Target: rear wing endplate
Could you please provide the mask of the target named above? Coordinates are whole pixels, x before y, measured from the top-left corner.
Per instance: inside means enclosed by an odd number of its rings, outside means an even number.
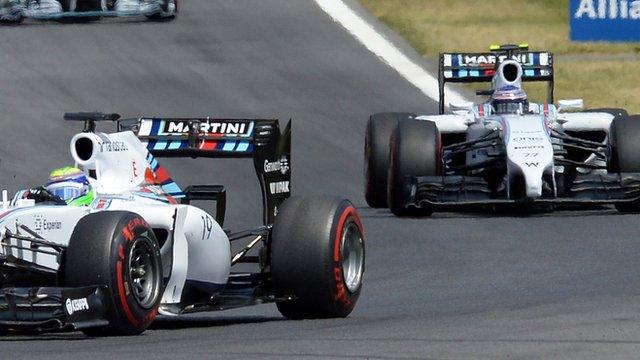
[[[217,158],[252,158],[262,192],[263,208],[263,220],[265,225],[273,223],[278,208],[283,201],[290,196],[291,168],[291,122],[287,124],[282,133],[277,119],[224,119],[202,118],[137,118],[120,120],[118,124],[118,131],[133,131],[140,140],[155,157],[187,157],[196,158],[200,157]]]
[[[523,75],[522,80],[526,82],[532,82],[536,81],[547,82],[547,103],[553,103],[554,87],[553,54],[549,52],[529,51],[526,45],[504,45],[491,48],[492,52],[476,53],[441,53],[439,60],[439,71],[438,75],[439,85],[439,108],[440,114],[444,114],[445,102],[445,83],[468,83],[491,82],[498,67],[504,60],[514,60],[520,63],[523,69]]]

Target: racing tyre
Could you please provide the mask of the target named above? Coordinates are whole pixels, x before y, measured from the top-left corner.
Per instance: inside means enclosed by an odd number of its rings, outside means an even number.
[[[360,295],[365,265],[365,255],[364,232],[361,220],[354,206],[347,200],[335,197],[318,196],[316,197],[293,197],[285,201],[280,208],[274,224],[270,246],[271,272],[273,286],[277,299],[276,305],[281,314],[290,319],[325,318],[346,317],[351,313]]]
[[[148,20],[161,21],[169,21],[175,19],[177,15],[179,9],[178,0],[163,0],[161,7],[164,14],[160,13],[152,15],[147,16]],[[165,15],[169,13],[173,15]]]
[[[404,113],[379,113],[370,116],[366,129],[365,142],[365,158],[364,162],[365,168],[365,198],[368,205],[373,208],[387,208],[387,179],[389,163],[389,143],[391,134],[397,125],[399,121],[415,118],[416,114]]]
[[[609,137],[611,151],[609,169],[615,172],[629,172],[640,173],[640,142],[637,140],[640,139],[640,115],[633,115],[631,116],[617,116],[612,122]],[[628,203],[615,204],[616,209],[621,212],[640,212],[640,201],[636,201]]]
[[[439,134],[436,125],[432,121],[408,120],[399,122],[391,136],[390,145],[390,162],[388,172],[388,202],[391,212],[397,216],[427,216],[433,214],[433,208],[425,206],[419,209],[405,207],[405,203],[410,191],[406,182],[406,177],[410,175],[415,176],[436,176],[438,172],[438,162],[440,157]]]
[[[109,287],[107,291],[111,305],[107,313],[108,327],[82,329],[86,334],[92,336],[123,335],[134,335],[142,333],[156,317],[163,286],[160,250],[152,229],[139,215],[123,211],[108,211],[89,214],[80,220],[74,230],[64,257],[64,282],[66,287],[76,287],[102,285]]]

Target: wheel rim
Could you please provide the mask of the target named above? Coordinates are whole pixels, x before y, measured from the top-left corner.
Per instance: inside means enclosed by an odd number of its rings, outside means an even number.
[[[344,281],[347,288],[350,293],[354,293],[360,288],[364,265],[364,246],[362,234],[354,221],[349,221],[342,232],[341,249],[341,262]]]
[[[152,241],[148,238],[144,237],[138,237],[135,241],[130,250],[129,257],[129,280],[134,298],[141,307],[148,309],[154,306],[158,298],[160,283],[159,279],[160,275],[159,262],[155,254],[155,248]]]

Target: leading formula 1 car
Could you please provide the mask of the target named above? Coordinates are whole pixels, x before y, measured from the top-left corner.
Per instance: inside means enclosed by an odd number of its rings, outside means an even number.
[[[0,0],[0,23],[21,23],[24,19],[47,20],[94,20],[105,17],[136,17],[143,16],[152,20],[173,20],[178,14],[178,0]]]
[[[548,52],[529,51],[528,46],[505,45],[493,47],[490,53],[441,53],[439,67],[440,115],[419,115],[404,113],[384,113],[371,115],[367,126],[365,146],[365,194],[368,204],[375,208],[389,207],[395,215],[428,215],[435,211],[477,208],[553,208],[559,205],[614,204],[620,212],[640,211],[640,115],[629,116],[624,109],[598,109],[582,111],[583,100],[561,100],[558,107],[553,105],[553,55]],[[492,97],[485,104],[450,104],[451,114],[444,114],[444,90],[446,82],[492,82],[491,90],[477,92]],[[529,103],[522,88],[523,81],[547,81],[548,97],[545,103]]]
[[[89,206],[73,206],[42,202],[18,194],[9,202],[5,192],[0,213],[0,329],[7,331],[47,331],[79,329],[90,335],[139,334],[160,314],[173,316],[200,311],[220,310],[275,301],[280,313],[289,318],[345,317],[353,310],[360,293],[364,268],[364,232],[358,212],[349,201],[335,197],[290,197],[290,123],[281,135],[278,120],[236,119],[191,119],[145,118],[120,120],[117,114],[78,113],[65,115],[66,119],[85,121],[85,130],[71,138],[70,149],[75,163],[91,181],[96,196]],[[233,232],[223,229],[226,199],[225,187],[218,185],[194,185],[181,189],[158,162],[157,157],[249,158],[253,161],[261,189],[264,212],[263,225],[245,231]],[[95,132],[96,121],[118,121],[119,132],[109,134]],[[214,216],[192,205],[192,201],[211,201],[216,210]],[[256,272],[233,272],[234,266],[243,263],[257,264]],[[230,242],[249,241],[236,255],[231,253]]]

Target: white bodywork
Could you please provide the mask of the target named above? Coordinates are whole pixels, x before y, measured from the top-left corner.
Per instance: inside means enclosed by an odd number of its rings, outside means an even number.
[[[230,246],[228,237],[211,215],[193,206],[179,204],[163,190],[161,186],[150,182],[148,178],[154,175],[152,170],[157,164],[146,148],[131,131],[111,134],[97,133],[79,133],[71,140],[71,154],[76,163],[90,178],[97,195],[91,206],[85,207],[38,205],[32,202],[16,199],[10,204],[5,203],[0,212],[0,230],[15,232],[21,223],[45,239],[63,245],[67,244],[78,221],[87,214],[101,211],[124,210],[139,214],[155,230],[165,230],[168,235],[166,239],[159,239],[165,276],[171,275],[162,299],[163,304],[179,304],[186,282],[198,284],[214,295],[216,291],[221,291],[228,279],[230,270]],[[20,250],[3,247],[0,251],[47,268],[57,270],[59,266],[55,255],[36,254],[28,250]],[[89,157],[83,150],[89,143],[94,150]],[[13,245],[20,245],[21,241],[12,239]]]
[[[605,144],[614,115],[604,112],[560,112],[552,105],[530,103],[528,112],[524,114],[492,114],[492,108],[489,103],[476,105],[464,104],[451,106],[452,114],[418,116],[417,119],[434,122],[441,134],[465,133],[467,141],[476,139],[490,131],[499,130],[506,148],[507,162],[507,175],[510,180],[515,173],[522,173],[525,181],[525,195],[529,198],[538,198],[542,196],[542,181],[544,173],[563,172],[563,167],[554,165],[554,143],[550,136],[550,129],[565,131],[601,131],[606,134]],[[522,68],[519,63],[509,60],[502,62],[493,79],[493,89],[506,85],[521,87]],[[467,153],[467,165],[485,162],[487,158],[479,149]],[[506,65],[517,69],[516,78],[511,81],[507,80],[502,71]],[[562,101],[560,111],[563,103],[574,107],[574,103],[582,105],[581,101]],[[585,162],[596,164],[599,160],[593,155]],[[582,174],[592,170],[584,168],[577,168]]]
[[[564,113],[557,113],[553,105],[549,106],[548,116],[544,113],[542,104],[530,104],[533,114],[519,115],[496,115],[482,116],[478,113],[477,108],[464,114],[430,115],[417,116],[417,119],[434,122],[442,134],[467,133],[467,141],[476,138],[474,128],[479,127],[486,129],[493,129],[500,128],[506,145],[508,162],[507,167],[509,177],[518,170],[523,173],[526,183],[526,196],[532,198],[539,198],[542,194],[542,176],[545,171],[562,171],[562,167],[554,167],[553,158],[553,145],[547,129],[552,128],[574,131],[604,131],[608,136],[610,124],[615,116],[608,113],[598,112]],[[586,161],[598,161],[593,157]],[[578,169],[582,172],[590,171],[587,169]],[[480,161],[482,157],[475,157],[476,161]]]

